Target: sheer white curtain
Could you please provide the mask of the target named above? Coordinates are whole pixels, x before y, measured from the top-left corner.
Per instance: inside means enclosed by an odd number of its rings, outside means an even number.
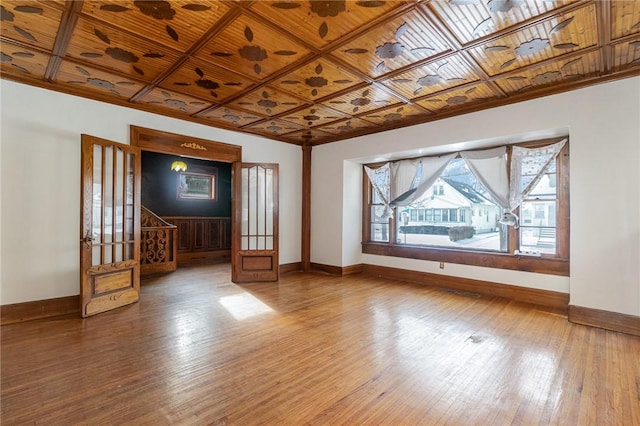
[[[510,197],[509,202],[511,210],[517,208],[536,186],[549,166],[555,159],[560,151],[566,145],[567,138],[554,144],[538,148],[526,148],[514,146],[512,151],[511,164],[510,191]]]
[[[507,210],[511,210],[509,202],[510,186],[507,164],[506,146],[485,150],[460,152],[461,156],[464,160],[473,174],[484,186],[491,195],[496,203]]]
[[[414,177],[406,188],[404,192],[399,192],[400,188],[396,188],[397,194],[395,198],[392,197],[390,204],[393,206],[405,206],[409,205],[422,196],[433,184],[442,173],[452,159],[456,157],[458,153],[454,153],[445,155],[433,157],[424,157],[410,161],[416,161],[415,166]],[[421,175],[419,181],[416,186],[418,165],[421,163]],[[405,167],[411,171],[412,164],[408,164]],[[406,185],[407,180],[403,182]],[[399,168],[403,167],[401,164]]]
[[[382,214],[375,217],[376,221],[380,220],[382,221],[393,217],[393,212],[389,202],[390,200],[389,194],[390,192],[390,181],[389,176],[390,170],[390,163],[386,163],[378,168],[371,168],[365,165],[364,168],[366,174],[374,190],[384,205],[384,209]]]

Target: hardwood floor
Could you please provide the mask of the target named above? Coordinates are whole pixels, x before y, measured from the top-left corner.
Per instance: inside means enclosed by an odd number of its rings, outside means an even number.
[[[528,304],[355,275],[340,277],[318,274],[291,273],[282,276],[278,283],[232,284],[228,265],[181,268],[173,274],[143,280],[141,302],[90,318],[64,317],[9,325],[1,327],[1,421],[3,425],[43,424],[52,425],[176,424],[183,425],[346,425],[377,424],[402,425],[469,424],[640,425],[640,338],[569,323],[564,316]]]

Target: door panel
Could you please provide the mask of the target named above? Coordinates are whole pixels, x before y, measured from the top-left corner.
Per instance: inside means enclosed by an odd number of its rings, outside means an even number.
[[[81,311],[83,318],[137,301],[139,297],[140,217],[140,161],[139,148],[129,146],[82,134],[81,206],[82,212],[80,260],[81,264]]]
[[[250,163],[235,163],[233,170],[234,197],[233,202],[234,217],[235,221],[232,244],[232,282],[267,281],[276,281],[278,277],[278,164]]]

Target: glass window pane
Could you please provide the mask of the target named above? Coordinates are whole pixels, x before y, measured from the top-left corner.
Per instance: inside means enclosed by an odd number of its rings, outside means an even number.
[[[268,235],[274,235],[274,220],[273,222],[274,214],[274,188],[273,169],[267,169],[266,178],[266,226],[265,233]]]
[[[94,245],[102,242],[102,147],[100,146],[94,145],[93,154],[93,172],[92,219],[92,236]],[[94,265],[100,264],[98,259],[98,263],[94,263]]]
[[[444,247],[452,247],[485,251],[506,251],[506,228],[499,226],[498,220],[502,214],[502,208],[494,202],[486,189],[475,177],[468,168],[464,159],[453,159],[442,174],[424,194],[412,204],[399,211],[398,218],[398,244],[405,244]]]
[[[96,266],[101,264],[101,254],[102,250],[100,245],[93,245],[92,248],[92,266]]]
[[[387,223],[376,223],[372,224],[371,231],[371,240],[374,241],[389,242],[389,227]]]
[[[258,218],[257,211],[258,193],[257,189],[258,183],[258,168],[254,166],[254,167],[248,169],[249,175],[248,185],[247,189],[248,193],[248,213],[249,235],[257,235],[257,226]],[[255,249],[255,245],[250,249]]]
[[[248,235],[249,229],[249,169],[241,169],[241,198],[242,206],[241,229],[241,235]],[[248,246],[248,241],[247,244],[243,249],[246,250]]]
[[[256,235],[265,235],[266,214],[265,216],[266,200],[266,172],[264,168],[260,167],[256,169],[257,171],[257,180],[256,193],[257,203],[256,208],[257,218],[257,226]]]
[[[113,241],[113,219],[114,215],[113,206],[114,193],[113,182],[113,157],[114,159],[112,147],[105,147],[104,152],[104,167],[102,172],[103,200],[103,228],[104,242],[109,243]]]

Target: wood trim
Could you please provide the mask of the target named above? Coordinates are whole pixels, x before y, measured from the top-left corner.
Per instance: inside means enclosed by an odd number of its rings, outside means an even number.
[[[374,265],[364,264],[364,275],[380,277],[387,279],[403,281],[431,286],[456,290],[490,296],[502,297],[517,301],[535,304],[559,310],[562,314],[566,315],[569,301],[569,294],[565,293],[516,286],[491,282],[409,270]]]
[[[435,261],[512,270],[562,276],[569,276],[570,265],[568,260],[526,256],[517,257],[508,253],[494,253],[476,252],[442,248],[434,248],[405,245],[395,245],[386,243],[364,242],[362,246],[362,253],[368,254]]]
[[[288,273],[293,272],[299,272],[303,271],[303,269],[302,262],[292,262],[294,263],[282,264],[279,266],[279,270],[280,274]]]
[[[640,316],[636,316],[590,308],[573,305],[569,305],[568,316],[568,320],[573,323],[601,328],[613,331],[629,334],[636,336],[640,336]]]
[[[0,306],[0,325],[12,324],[21,322],[70,314],[74,314],[80,317],[80,295],[70,296],[48,299],[33,301],[4,305]]]
[[[311,269],[310,253],[311,237],[311,172],[312,150],[311,145],[303,145],[302,150],[303,155],[302,162],[302,230],[301,255],[302,271],[307,272]]]
[[[343,276],[357,274],[363,272],[364,264],[358,264],[342,267],[330,265],[315,263],[311,263],[311,269],[314,271],[326,272],[332,275]]]
[[[179,253],[177,255],[177,261],[178,267],[203,264],[224,263],[230,262],[231,256],[231,249],[222,249],[221,250],[203,251],[198,251]]]
[[[130,128],[130,144],[139,147],[143,150],[175,155],[183,155],[188,157],[229,163],[241,161],[242,155],[242,147],[240,146],[218,142],[156,130],[131,125]]]

